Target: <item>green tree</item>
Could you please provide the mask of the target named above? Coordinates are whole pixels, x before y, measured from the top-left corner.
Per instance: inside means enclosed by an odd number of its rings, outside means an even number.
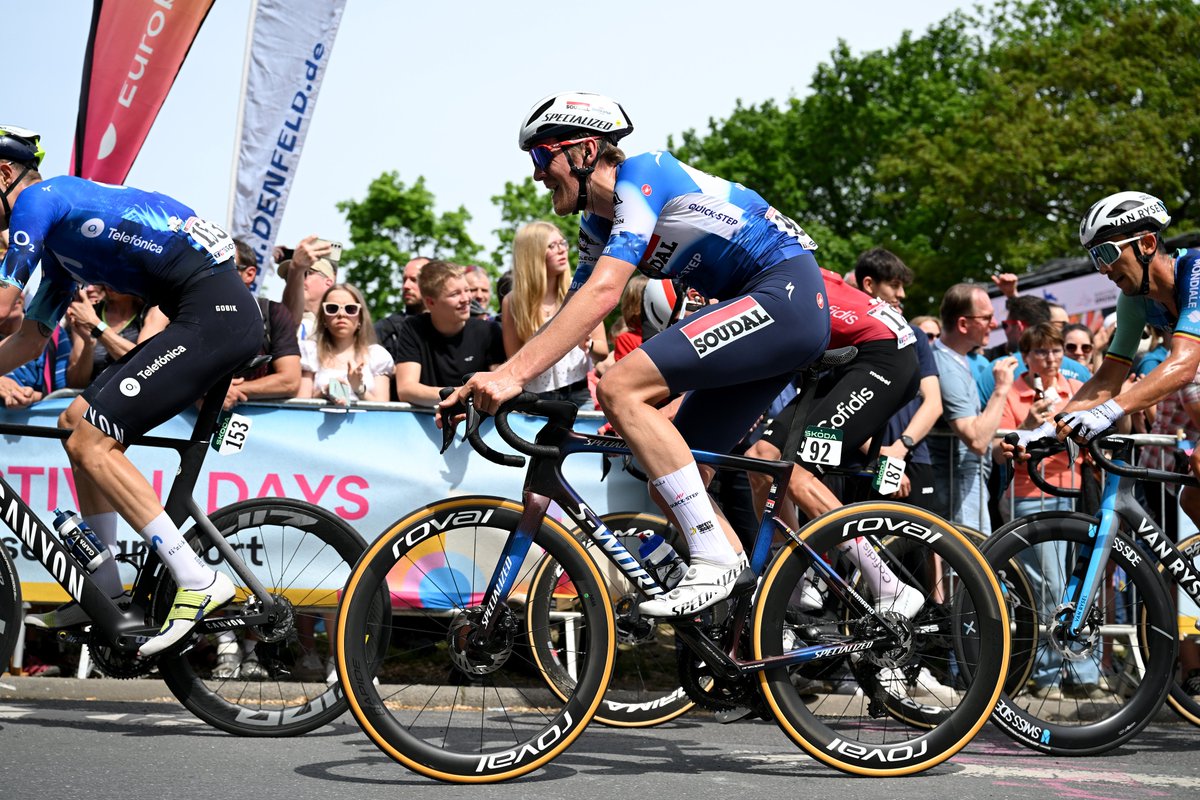
[[[726,120],[711,120],[704,134],[686,130],[676,153],[697,166],[749,186],[805,226],[821,246],[817,259],[834,270],[848,269],[856,253],[875,243],[895,250],[919,276],[909,306],[914,313],[927,310],[950,283],[968,278],[985,280],[988,272],[1024,270],[1054,257],[1081,255],[1075,236],[1078,217],[1100,196],[1122,189],[1143,189],[1163,198],[1174,216],[1176,233],[1200,226],[1195,193],[1200,126],[1192,107],[1200,92],[1200,62],[1190,55],[1200,51],[1200,7],[1185,0],[1006,0],[975,16],[956,12],[919,35],[904,33],[895,47],[854,56],[843,42],[816,71],[807,96],[753,108],[738,104]]]
[[[474,262],[482,250],[470,237],[466,227],[472,217],[464,207],[440,214],[435,211],[435,196],[426,187],[424,177],[420,177],[410,186],[401,181],[396,171],[384,173],[370,183],[365,199],[339,201],[336,208],[344,214],[349,226],[352,245],[342,256],[347,278],[361,289],[373,314],[378,317],[396,310],[402,303],[403,266],[416,256],[445,259],[465,264]]]
[[[527,175],[521,183],[506,182],[503,192],[491,197],[491,202],[500,209],[502,225],[493,231],[499,240],[499,245],[491,254],[491,263],[499,273],[511,269],[512,245],[517,231],[525,224],[535,221],[546,221],[556,225],[569,243],[575,242],[578,237],[579,218],[577,214],[561,218],[554,213],[549,195],[544,188]],[[570,248],[572,264],[576,263],[575,249]]]

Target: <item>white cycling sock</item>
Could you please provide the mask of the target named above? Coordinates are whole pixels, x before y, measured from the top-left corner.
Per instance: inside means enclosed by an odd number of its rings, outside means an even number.
[[[695,462],[692,462],[677,471],[653,480],[651,484],[663,499],[686,534],[692,558],[720,565],[731,565],[737,562],[738,556],[730,544],[720,524]]]
[[[850,542],[844,542],[837,546],[859,570],[874,597],[880,600],[892,600],[901,592],[905,585],[882,559],[865,537],[859,537]]]
[[[98,586],[110,598],[118,598],[125,591],[120,579],[119,568],[116,557],[120,552],[117,542],[117,528],[119,517],[115,511],[109,511],[84,516],[84,521],[96,533],[102,544],[108,548],[113,557],[105,561],[91,576]]]
[[[179,530],[164,511],[147,525],[140,534],[152,551],[157,553],[174,578],[180,588],[190,590],[204,589],[212,585],[216,575],[191,548],[186,542]]]

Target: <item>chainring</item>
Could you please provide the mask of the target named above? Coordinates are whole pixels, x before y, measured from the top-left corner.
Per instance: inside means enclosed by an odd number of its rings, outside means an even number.
[[[106,676],[116,679],[132,679],[147,675],[156,666],[157,658],[144,659],[140,658],[134,653],[120,650],[114,647],[102,636],[94,632],[89,637],[88,647],[91,659]]]

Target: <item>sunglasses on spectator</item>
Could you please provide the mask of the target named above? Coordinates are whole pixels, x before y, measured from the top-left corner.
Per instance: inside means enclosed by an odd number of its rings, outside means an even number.
[[[1042,358],[1057,357],[1061,358],[1063,356],[1064,352],[1062,348],[1036,348],[1030,350],[1030,355],[1036,356]]]
[[[1067,343],[1065,346],[1066,352],[1073,354],[1077,352],[1081,353],[1084,355],[1090,355],[1093,351],[1095,347],[1091,344],[1083,344]]]
[[[359,315],[361,309],[361,305],[357,303],[348,303],[343,305],[330,302],[323,303],[323,308],[325,315],[331,317],[336,315],[340,312],[344,312],[345,316],[351,317],[355,317]]]
[[[927,332],[927,337],[930,342],[934,341],[938,338],[938,334],[931,332]]]
[[[1115,242],[1103,242],[1089,249],[1089,255],[1095,268],[1110,267],[1118,260],[1125,245],[1137,241],[1142,238],[1142,234]]]
[[[573,145],[590,141],[594,141],[599,138],[592,136],[550,144],[543,144],[532,147],[529,152],[533,162],[539,170],[547,171],[557,154],[567,147]]]

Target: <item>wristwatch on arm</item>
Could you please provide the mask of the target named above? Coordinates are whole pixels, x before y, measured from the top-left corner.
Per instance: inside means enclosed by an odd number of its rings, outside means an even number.
[[[902,434],[898,439],[910,454],[915,449],[916,445],[915,441],[911,437],[906,434]]]
[[[102,320],[98,322],[98,324],[91,329],[90,333],[93,339],[97,340],[102,336],[103,332],[110,327]]]

